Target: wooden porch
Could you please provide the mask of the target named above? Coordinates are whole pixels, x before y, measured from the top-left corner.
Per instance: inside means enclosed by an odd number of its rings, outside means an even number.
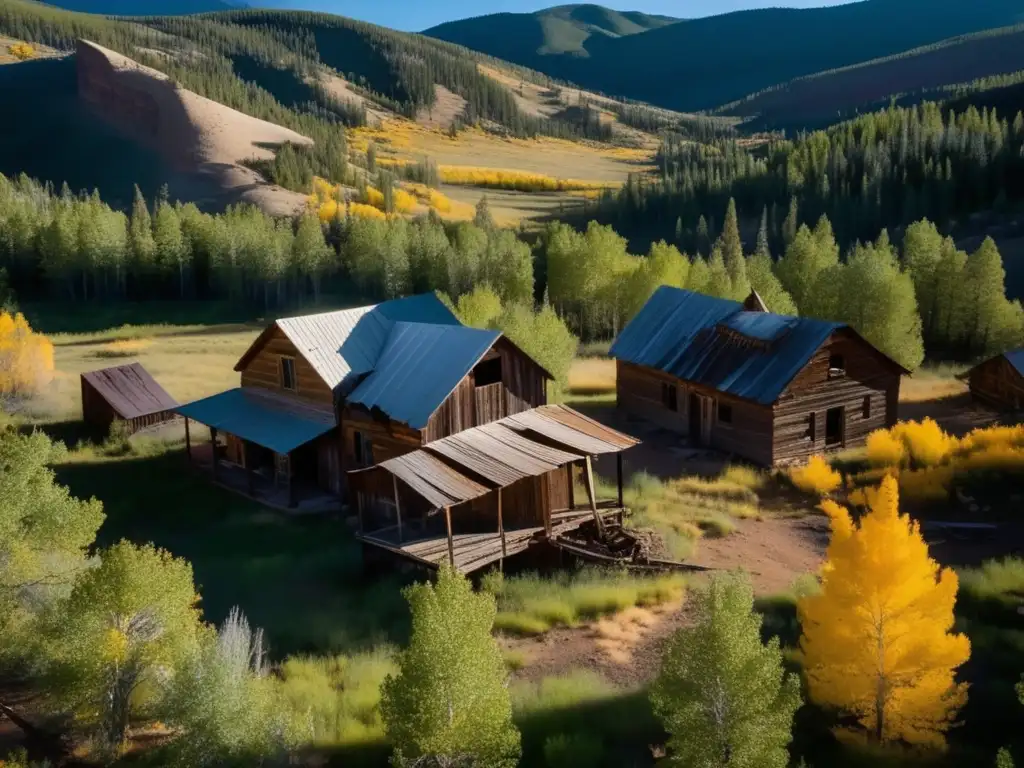
[[[446,534],[402,540],[402,531],[397,525],[356,536],[365,544],[375,546],[424,566],[435,569],[450,561],[459,572],[467,574],[520,553],[533,545],[576,529],[583,524],[594,519],[594,511],[588,506],[551,513],[551,531],[547,531],[544,526],[539,526],[492,532],[452,534],[450,540]],[[621,520],[624,509],[615,502],[606,502],[599,505],[598,513],[603,520]]]

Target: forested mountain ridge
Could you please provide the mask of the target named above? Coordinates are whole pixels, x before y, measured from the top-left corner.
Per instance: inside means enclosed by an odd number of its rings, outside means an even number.
[[[97,14],[122,16],[157,15],[182,15],[229,10],[247,6],[242,0],[147,0],[143,1],[139,0],[53,0],[47,4],[72,11]]]
[[[1024,8],[1015,0],[982,0],[970,4],[952,0],[864,0],[852,4],[816,9],[766,9],[737,12],[674,24],[624,37],[590,36],[583,45],[588,56],[540,53],[534,39],[527,38],[518,50],[505,35],[501,57],[596,90],[685,111],[710,109],[795,78],[892,55],[961,35],[1024,22]],[[427,33],[489,54],[500,32],[486,16],[431,29]]]
[[[587,40],[595,36],[615,38],[638,34],[677,23],[679,19],[627,11],[623,12],[591,4],[552,7],[531,13],[497,13],[479,17],[443,23],[423,32],[424,35],[450,41],[504,59],[515,61],[531,50],[538,55],[567,54],[587,56]]]

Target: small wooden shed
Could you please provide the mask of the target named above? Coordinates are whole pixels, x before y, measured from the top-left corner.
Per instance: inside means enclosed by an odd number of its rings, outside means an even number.
[[[967,381],[972,398],[979,402],[1002,411],[1017,411],[1024,407],[1024,348],[1018,348],[985,360],[958,377]]]
[[[178,417],[172,411],[180,404],[159,385],[139,362],[82,373],[81,378],[82,408],[83,418],[86,423],[100,430],[108,431],[115,421],[124,423],[129,433],[133,434],[139,430],[171,421]]]

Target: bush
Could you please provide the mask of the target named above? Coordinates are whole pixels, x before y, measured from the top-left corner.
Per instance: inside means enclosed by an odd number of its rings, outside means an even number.
[[[823,456],[815,455],[804,465],[792,468],[788,474],[790,480],[796,488],[808,493],[814,493],[818,495],[826,495],[838,489],[843,481],[841,475],[830,466]]]
[[[882,429],[874,431],[868,435],[866,446],[867,461],[872,465],[878,467],[893,467],[900,466],[905,460],[907,453],[905,443],[889,430]]]
[[[900,422],[892,430],[892,436],[903,440],[912,462],[919,466],[935,466],[942,463],[957,447],[957,439],[946,434],[936,422],[928,417],[920,422]]]

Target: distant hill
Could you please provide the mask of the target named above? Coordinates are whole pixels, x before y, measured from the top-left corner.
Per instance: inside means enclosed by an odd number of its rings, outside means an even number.
[[[97,14],[127,16],[172,15],[181,15],[228,10],[246,7],[247,3],[241,0],[48,0],[49,5],[72,11]]]
[[[754,119],[756,128],[784,128],[817,127],[887,104],[893,99],[905,104],[924,98],[935,100],[965,97],[967,91],[990,90],[1008,85],[1002,80],[1019,72],[1024,76],[1024,24],[957,37],[897,55],[796,79],[722,107],[718,113]],[[997,101],[992,104],[1005,113],[1009,104]]]
[[[531,13],[499,13],[448,22],[426,30],[423,34],[465,46],[517,64],[543,56],[562,54],[588,56],[587,41],[592,37],[618,38],[638,34],[676,23],[679,19],[636,12],[620,12],[596,4],[558,6]]]
[[[1019,0],[864,0],[850,4],[816,9],[766,9],[738,12],[666,25],[623,36],[590,33],[575,50],[563,39],[560,47],[551,44],[540,20],[558,9],[520,17],[503,15],[478,17],[435,27],[425,33],[608,93],[639,100],[682,111],[710,109],[796,78],[889,56],[958,36],[1024,22],[1024,7]]]

